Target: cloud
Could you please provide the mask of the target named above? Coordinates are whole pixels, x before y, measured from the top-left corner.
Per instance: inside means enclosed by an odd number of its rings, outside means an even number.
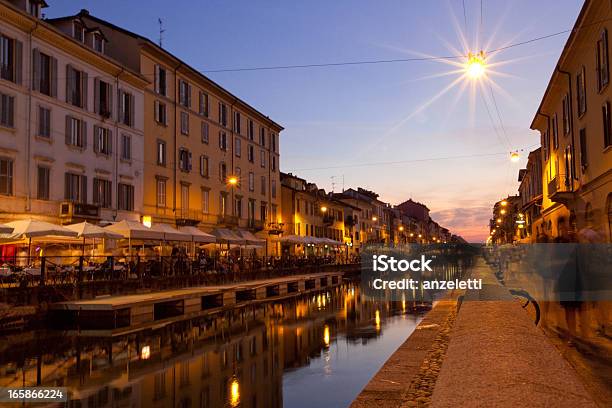
[[[467,207],[447,209],[436,211],[430,214],[433,219],[441,225],[449,229],[453,233],[461,236],[469,242],[484,242],[489,233],[488,227],[491,211],[491,207],[480,206],[475,207]]]

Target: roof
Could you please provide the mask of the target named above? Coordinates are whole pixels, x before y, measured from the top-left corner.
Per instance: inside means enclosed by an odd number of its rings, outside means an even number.
[[[535,130],[535,123],[538,117],[541,113],[541,109],[553,85],[556,74],[559,72],[561,63],[566,56],[582,24],[588,10],[593,1],[590,0],[585,0],[582,8],[577,18],[568,38],[560,55],[558,61],[552,74],[544,94],[533,119],[530,126],[530,129]]]
[[[180,64],[193,72],[230,97],[239,102],[249,109],[275,126],[281,131],[284,127],[271,119],[267,116],[217,83],[206,76],[200,71],[197,70],[175,55],[156,44],[148,38],[133,32],[102,19],[94,16],[86,9],[82,9],[77,15],[66,16],[52,19],[47,19],[48,22],[57,22],[79,18],[84,16],[96,22],[107,26],[112,29],[116,30],[134,38],[141,40],[158,51],[168,55],[172,58],[180,62]]]

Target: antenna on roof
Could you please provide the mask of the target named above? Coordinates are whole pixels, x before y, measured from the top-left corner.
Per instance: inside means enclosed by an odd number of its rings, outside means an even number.
[[[163,37],[163,33],[167,30],[163,29],[163,22],[161,18],[158,18],[159,30],[159,46],[162,47]]]
[[[332,176],[330,177],[331,181],[331,190],[333,194],[335,191],[335,176]]]

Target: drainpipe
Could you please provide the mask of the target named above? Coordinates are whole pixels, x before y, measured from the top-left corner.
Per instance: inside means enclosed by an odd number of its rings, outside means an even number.
[[[230,139],[229,148],[230,156],[231,176],[235,176],[234,161],[234,152],[235,136],[234,132],[235,124],[235,114],[234,107],[237,101],[237,98],[235,98],[230,105],[231,122],[230,131]],[[230,205],[232,210],[231,214],[237,217],[234,199],[234,186],[230,186]],[[227,180],[222,180],[223,184],[227,185]],[[238,218],[238,227],[240,222]],[[241,148],[242,150],[242,143]]]
[[[571,140],[571,160],[570,164],[572,173],[571,186],[571,191],[574,191],[574,186],[573,182],[576,178],[575,161],[575,142],[574,129],[573,110],[572,105],[573,101],[572,90],[572,86],[571,73],[563,70],[558,67],[557,70],[560,74],[566,74],[568,79],[569,99],[568,103],[569,111],[569,116]]]
[[[178,87],[179,83],[177,76],[177,71],[184,63],[180,62],[174,69],[174,73],[175,93],[173,100],[174,116],[174,129],[173,140],[174,144],[173,149],[173,213],[176,219],[176,201],[177,174],[177,151],[178,153],[177,144],[177,102],[179,91]],[[166,156],[168,153],[166,150]]]
[[[33,51],[32,42],[32,33],[39,27],[39,22],[36,20],[34,27],[29,31],[28,36],[29,50],[28,59],[30,61],[29,68],[29,74],[27,87],[28,95],[28,109],[27,130],[26,153],[26,185],[27,187],[25,212],[31,212],[31,168],[31,144],[32,102],[32,84],[33,72],[32,49]],[[22,61],[24,59],[22,54]]]
[[[120,149],[119,144],[119,116],[120,112],[117,111],[117,120],[115,120],[115,134],[114,139],[115,153],[113,156],[113,164],[114,172],[113,181],[115,188],[116,192],[112,210],[113,216],[113,220],[115,220],[118,208],[118,183],[119,179],[118,174],[118,157]],[[116,92],[118,99],[120,94],[119,91],[119,78],[124,71],[122,66],[121,69],[115,77]],[[117,101],[117,109],[120,101]]]

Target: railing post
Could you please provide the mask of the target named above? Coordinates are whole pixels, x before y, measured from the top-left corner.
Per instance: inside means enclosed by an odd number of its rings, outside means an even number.
[[[40,272],[40,281],[39,285],[41,286],[45,286],[46,276],[46,257],[42,256],[44,257],[41,257]]]

